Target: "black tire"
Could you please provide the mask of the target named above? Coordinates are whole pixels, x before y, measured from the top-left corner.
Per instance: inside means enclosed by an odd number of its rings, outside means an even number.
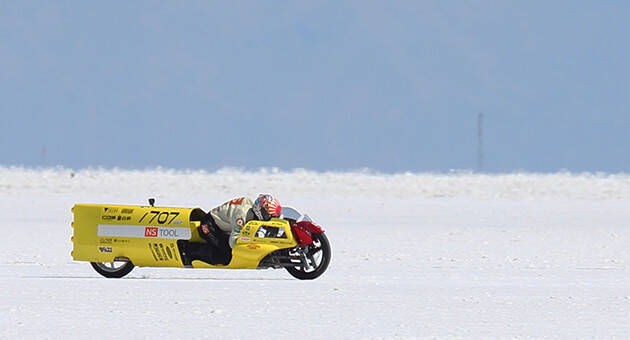
[[[111,263],[107,262],[91,262],[92,267],[101,275],[107,278],[121,278],[128,274],[134,267],[131,261],[116,261]],[[116,266],[115,263],[122,263],[120,266]]]
[[[331,248],[328,240],[324,233],[320,233],[316,234],[312,234],[313,242],[313,247],[309,252],[315,259],[315,268],[307,271],[301,266],[291,267],[286,267],[287,271],[294,277],[303,280],[311,280],[317,278],[325,272],[330,262],[332,255]],[[318,257],[320,261],[318,262]]]

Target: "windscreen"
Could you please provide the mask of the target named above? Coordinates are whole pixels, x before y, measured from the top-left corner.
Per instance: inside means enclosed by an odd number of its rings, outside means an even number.
[[[281,214],[281,218],[288,219],[292,219],[298,221],[310,221],[312,222],[309,216],[307,215],[303,215],[296,210],[290,207],[282,207]]]

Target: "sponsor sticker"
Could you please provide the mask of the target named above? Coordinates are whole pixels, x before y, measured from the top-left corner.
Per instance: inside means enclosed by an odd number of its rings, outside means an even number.
[[[103,217],[102,215],[102,220],[115,220],[116,218],[116,216],[110,215],[104,215]]]
[[[104,246],[100,246],[98,247],[100,252],[103,253],[112,253],[112,247]]]
[[[246,242],[250,242],[252,240],[248,237],[242,237],[238,240]]]
[[[177,239],[189,239],[191,234],[190,229],[186,228],[175,228],[165,227],[161,227],[159,228],[158,229],[158,237],[162,238]]]
[[[104,207],[104,211],[105,213],[109,213],[113,214],[118,213],[119,209],[118,208],[114,208]]]
[[[260,248],[260,245],[256,244],[249,244],[246,246],[250,249],[256,249]]]
[[[149,227],[134,225],[115,225],[102,224],[98,225],[97,236],[102,237],[116,237],[139,238],[153,238],[176,239],[191,239],[191,229],[183,227],[165,227],[147,226]]]
[[[131,214],[133,213],[133,209],[131,209],[125,208],[121,210],[121,214]]]
[[[156,227],[145,227],[144,234],[145,237],[157,237],[158,235],[158,228]]]

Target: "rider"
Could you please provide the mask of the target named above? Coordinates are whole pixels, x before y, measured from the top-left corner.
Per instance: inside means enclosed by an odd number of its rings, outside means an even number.
[[[177,242],[183,248],[182,255],[185,265],[189,265],[192,260],[198,259],[211,264],[228,264],[232,256],[232,249],[243,226],[250,220],[259,220],[266,221],[273,217],[279,217],[281,213],[281,206],[276,198],[268,194],[260,194],[257,199],[253,202],[247,197],[236,198],[213,209],[203,218],[201,225],[198,229],[199,235],[208,243]]]

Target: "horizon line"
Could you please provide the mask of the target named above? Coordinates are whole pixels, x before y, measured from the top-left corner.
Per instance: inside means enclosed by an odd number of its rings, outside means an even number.
[[[232,166],[224,166],[213,169],[203,168],[175,168],[159,166],[149,166],[142,168],[138,168],[95,166],[91,166],[79,168],[72,168],[59,165],[55,166],[34,166],[12,165],[0,165],[0,171],[63,172],[77,173],[86,172],[152,172],[175,173],[181,174],[194,173],[216,174],[233,172],[248,174],[294,174],[299,173],[322,174],[352,174],[373,175],[377,176],[382,175],[392,176],[401,175],[467,175],[490,176],[513,175],[551,175],[594,176],[598,177],[613,176],[629,176],[630,172],[584,171],[573,171],[566,169],[560,169],[556,171],[531,171],[523,169],[519,169],[510,171],[477,171],[473,169],[451,169],[447,171],[414,171],[410,170],[390,172],[373,169],[368,167],[359,168],[328,170],[314,170],[306,168],[300,168],[284,169],[280,167],[264,167],[252,168]]]

